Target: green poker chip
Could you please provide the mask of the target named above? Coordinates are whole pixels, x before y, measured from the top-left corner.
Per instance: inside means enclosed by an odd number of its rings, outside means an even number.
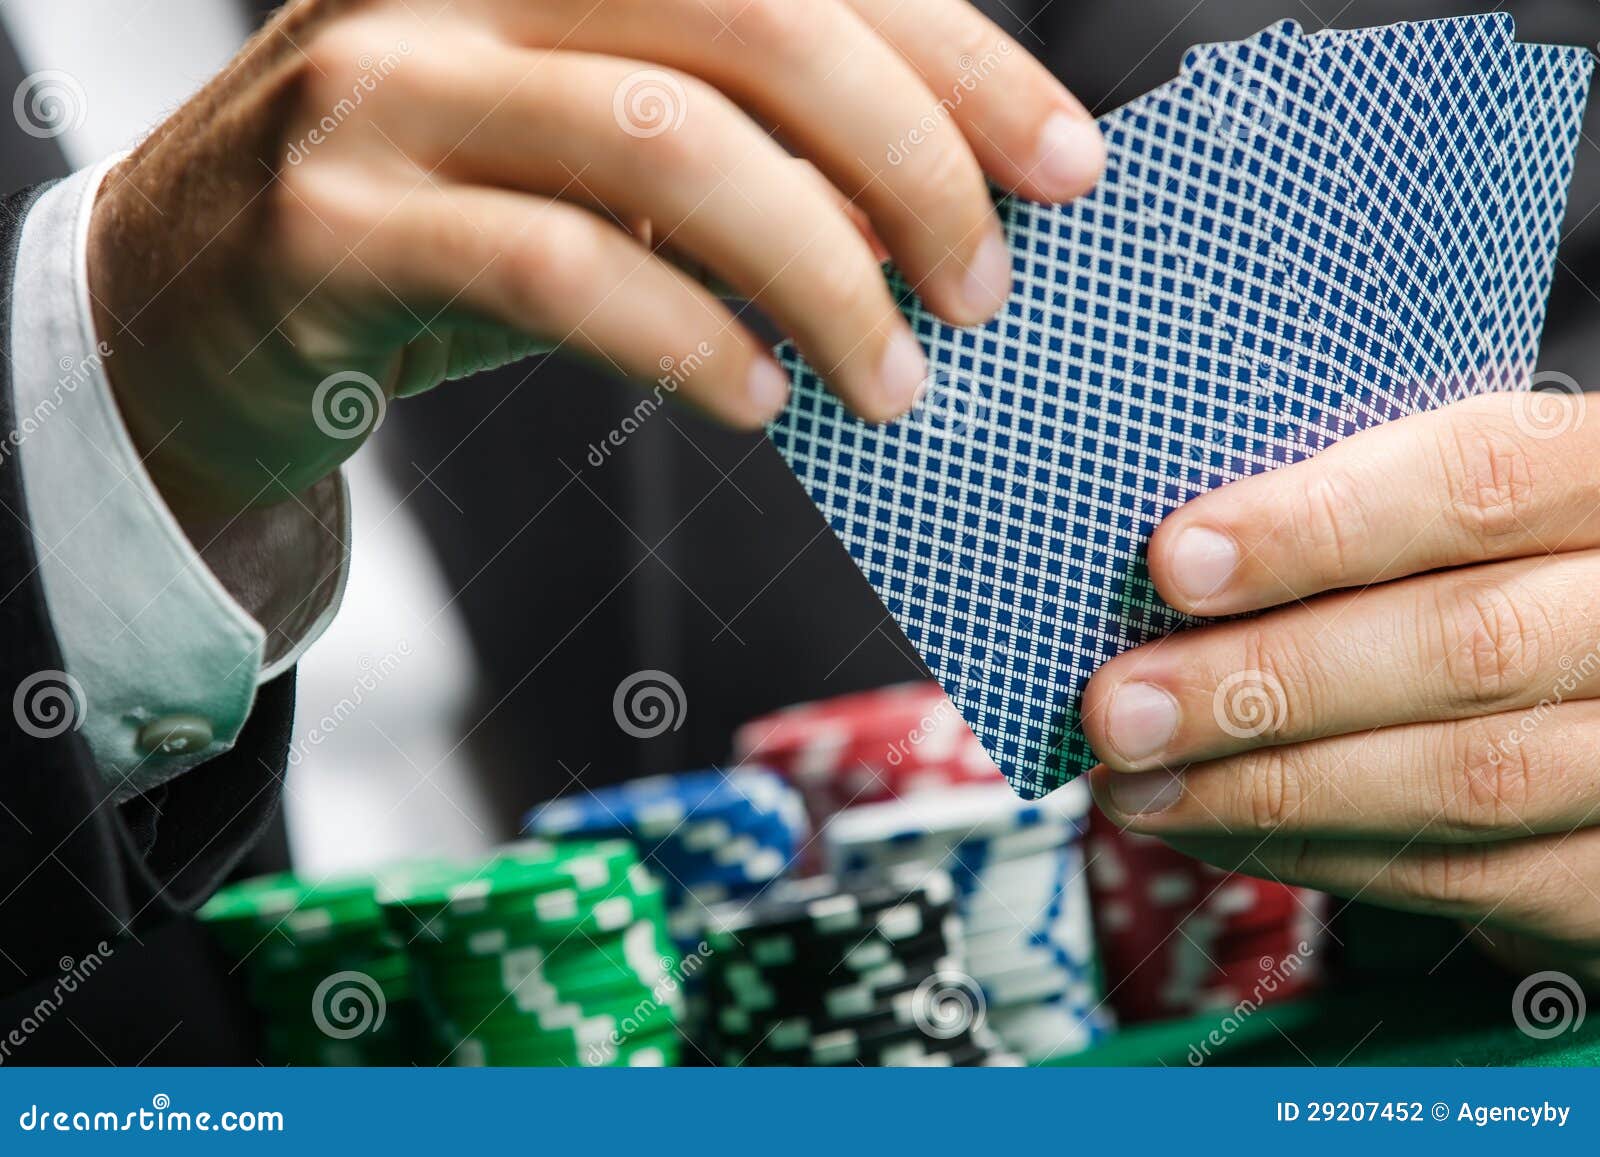
[[[596,993],[545,1008],[526,1010],[506,1001],[480,1015],[469,1017],[436,1017],[434,1021],[439,1037],[447,1043],[480,1036],[504,1041],[519,1039],[533,1042],[557,1039],[561,1034],[578,1035],[590,1040],[597,1034],[636,1035],[642,1031],[663,1029],[681,1024],[684,1015],[681,1001],[666,998],[668,994],[633,989],[610,993]]]
[[[669,945],[662,944],[658,920],[635,920],[623,931],[598,940],[580,936],[553,944],[533,943],[491,955],[450,957],[415,952],[417,971],[433,983],[511,992],[528,982],[560,987],[568,983],[631,977],[653,983],[678,963]]]
[[[397,873],[386,878],[378,894],[383,910],[407,925],[426,925],[433,917],[444,917],[445,927],[462,918],[499,915],[537,919],[546,908],[553,919],[575,906],[565,897],[542,901],[535,898],[547,892],[570,893],[574,900],[615,889],[638,862],[636,849],[624,840],[559,844],[532,841],[515,846],[503,857],[477,865],[437,866],[430,870]]]
[[[284,1010],[300,1013],[347,993],[366,992],[369,1000],[381,998],[389,1004],[410,999],[415,995],[411,960],[402,953],[392,952],[355,963],[350,967],[324,972],[318,969],[295,971],[253,970],[248,981],[248,988],[252,1001],[263,1010]]]
[[[353,876],[310,881],[286,872],[233,884],[219,891],[197,914],[229,954],[243,960],[267,948],[280,960],[297,950],[308,950],[385,937],[387,931],[376,900],[374,883],[370,878]]]
[[[233,885],[214,896],[201,915],[223,948],[238,961],[251,1002],[261,1016],[262,1059],[284,1064],[317,1065],[483,1064],[576,1066],[677,1063],[685,1005],[677,984],[678,959],[667,934],[664,888],[640,863],[635,845],[621,840],[515,843],[482,863],[413,862],[386,869],[375,878],[351,876],[317,881],[282,873]]]
[[[563,1048],[527,1047],[517,1042],[485,1037],[468,1038],[458,1043],[450,1057],[450,1063],[463,1067],[665,1067],[675,1065],[681,1054],[681,1039],[674,1028],[614,1041],[597,1041],[576,1049]]]

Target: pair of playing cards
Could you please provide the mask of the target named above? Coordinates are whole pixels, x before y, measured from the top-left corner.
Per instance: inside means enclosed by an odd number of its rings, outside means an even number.
[[[1533,370],[1591,67],[1586,49],[1516,43],[1510,16],[1496,15],[1311,34],[1287,20],[1243,41],[1190,49],[1179,77],[1100,120],[1110,153],[1106,175],[1093,194],[1060,208],[1007,199],[999,207],[1013,253],[1013,294],[999,316],[981,328],[957,329],[929,315],[903,281],[894,286],[929,358],[930,377],[912,414],[890,426],[872,427],[851,417],[789,346],[778,352],[794,376],[793,398],[769,434],[889,610],[1019,794],[1038,797],[1095,764],[1079,725],[1080,694],[1092,671],[1113,655],[1189,624],[1152,592],[1144,547],[1161,518],[1189,499],[1229,481],[1306,457],[1360,428],[1492,389],[1527,388]]]

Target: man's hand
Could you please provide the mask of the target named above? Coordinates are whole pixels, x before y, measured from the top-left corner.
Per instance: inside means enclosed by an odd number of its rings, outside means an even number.
[[[1148,551],[1159,594],[1177,609],[1210,618],[1281,606],[1268,614],[1184,632],[1111,660],[1092,679],[1084,700],[1086,734],[1105,764],[1091,774],[1098,803],[1113,819],[1220,866],[1400,908],[1456,916],[1484,933],[1496,954],[1524,966],[1551,965],[1600,980],[1600,474],[1600,403],[1563,393],[1488,396],[1370,430],[1297,465],[1241,481],[1190,502],[1164,520]]]
[[[89,276],[118,402],[159,486],[179,513],[208,514],[275,500],[324,476],[355,449],[386,401],[548,344],[566,344],[646,381],[675,366],[674,390],[727,423],[755,427],[781,410],[788,383],[769,353],[686,268],[706,271],[764,308],[858,414],[879,421],[908,410],[926,372],[920,349],[887,290],[874,246],[878,239],[939,315],[959,325],[985,321],[1010,293],[1010,262],[983,178],[1043,201],[1069,198],[1092,186],[1105,159],[1089,116],[1033,59],[960,0],[300,0],[109,177],[92,219]]]

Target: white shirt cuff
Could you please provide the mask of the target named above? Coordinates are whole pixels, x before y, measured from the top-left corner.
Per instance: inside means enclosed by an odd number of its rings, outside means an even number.
[[[23,226],[12,296],[11,345],[17,428],[0,441],[0,469],[8,457],[19,462],[42,586],[67,671],[39,673],[41,684],[64,682],[73,698],[72,725],[83,732],[109,787],[119,801],[149,789],[231,748],[250,713],[257,686],[287,669],[323,631],[338,608],[348,567],[349,501],[342,475],[332,475],[296,501],[247,512],[223,524],[184,529],[166,507],[125,429],[104,368],[113,346],[95,335],[86,261],[91,211],[102,180],[120,158],[113,158],[51,187],[36,201]]]

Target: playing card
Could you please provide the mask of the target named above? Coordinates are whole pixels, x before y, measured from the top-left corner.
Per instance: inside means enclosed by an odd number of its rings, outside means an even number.
[[[851,418],[789,345],[778,351],[795,380],[792,399],[769,433],[868,580],[1019,794],[1042,795],[1095,761],[1079,729],[1079,696],[1090,674],[1110,656],[1187,624],[1153,594],[1143,563],[1147,538],[1163,516],[1200,492],[1305,456],[1345,432],[1446,397],[1482,366],[1532,364],[1589,72],[1572,51],[1508,49],[1497,69],[1491,24],[1401,37],[1319,59],[1325,46],[1286,23],[1246,41],[1193,54],[1185,75],[1103,120],[1110,158],[1106,178],[1090,196],[1057,208],[1007,198],[999,210],[1013,254],[1013,296],[989,325],[963,330],[934,319],[899,278],[893,286],[928,355],[930,376],[912,415],[882,427]],[[1468,108],[1434,86],[1463,84]],[[1448,181],[1478,181],[1483,189],[1446,189]],[[1439,152],[1470,135],[1459,157]],[[1415,388],[1418,369],[1442,371]]]

